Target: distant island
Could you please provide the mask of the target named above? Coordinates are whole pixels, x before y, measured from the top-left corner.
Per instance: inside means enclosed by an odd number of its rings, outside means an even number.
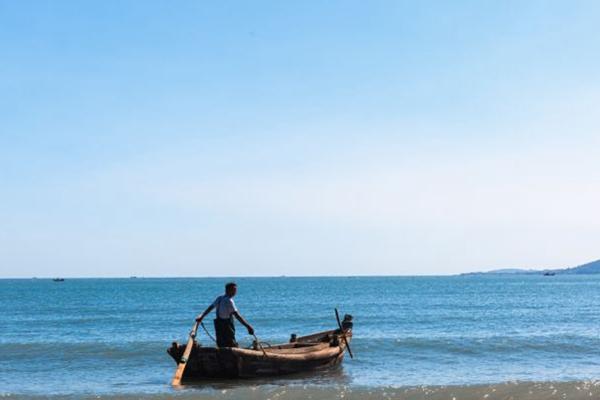
[[[504,274],[533,275],[540,275],[540,274],[549,276],[562,274],[560,275],[571,274],[569,275],[581,274],[600,274],[600,260],[596,260],[585,264],[574,267],[558,269],[543,269],[539,270],[533,269],[523,269],[515,268],[499,269],[486,272],[474,272],[459,274],[463,276],[472,275],[482,275],[493,274],[500,275]]]

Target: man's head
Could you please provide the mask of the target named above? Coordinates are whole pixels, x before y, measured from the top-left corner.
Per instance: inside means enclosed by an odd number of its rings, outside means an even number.
[[[230,282],[225,285],[225,291],[226,295],[230,297],[234,297],[237,292],[237,287],[236,283],[232,282]]]

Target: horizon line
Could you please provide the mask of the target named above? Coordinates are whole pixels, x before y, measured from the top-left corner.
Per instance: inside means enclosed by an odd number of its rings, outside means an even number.
[[[116,276],[63,276],[59,275],[55,276],[36,276],[0,277],[0,280],[23,280],[40,279],[40,280],[61,278],[64,279],[127,279],[235,279],[258,278],[343,278],[366,277],[433,277],[456,276],[463,274],[468,274],[468,271],[463,273],[435,274],[422,274],[418,275],[414,274],[400,275],[402,274],[369,274],[339,275],[289,275],[285,274],[277,275],[252,275],[230,276],[174,276],[144,275]]]
[[[357,274],[353,275],[268,275],[224,276],[140,276],[136,275],[126,276],[42,276],[20,277],[0,277],[0,280],[50,280],[57,279],[74,280],[129,279],[223,279],[225,280],[244,279],[288,278],[381,278],[390,277],[407,278],[430,277],[449,277],[475,275],[514,275],[512,274],[493,274],[493,271],[478,271],[442,274],[410,274],[402,275],[398,274],[362,275]],[[543,272],[546,270],[531,270],[524,270],[524,271],[539,272]]]

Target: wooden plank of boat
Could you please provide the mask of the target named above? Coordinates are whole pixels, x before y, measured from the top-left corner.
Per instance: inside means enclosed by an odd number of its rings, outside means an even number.
[[[295,353],[290,351],[280,353],[271,351],[267,348],[265,351],[269,359],[285,361],[304,361],[313,360],[321,358],[325,358],[337,355],[343,352],[345,349],[340,346],[332,347],[326,343],[324,347],[316,346],[317,348],[311,351],[307,351],[299,353]],[[250,349],[236,348],[231,348],[231,352],[242,357],[263,358],[262,352]]]
[[[283,354],[296,354],[312,352],[322,348],[330,347],[329,343],[314,343],[307,346],[296,347],[292,348],[284,347],[280,346],[270,347],[265,350],[268,354],[278,353]]]

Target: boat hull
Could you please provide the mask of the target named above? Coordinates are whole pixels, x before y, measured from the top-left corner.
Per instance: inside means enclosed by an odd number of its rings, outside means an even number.
[[[277,376],[309,371],[332,367],[341,363],[345,354],[346,346],[341,333],[334,330],[298,338],[296,342],[268,347],[264,347],[265,353],[260,349],[226,348],[203,347],[195,343],[186,366],[183,379],[188,381],[206,379],[230,379]],[[176,361],[180,360],[185,347],[174,343],[168,352]],[[349,342],[352,336],[351,329],[343,334]]]

